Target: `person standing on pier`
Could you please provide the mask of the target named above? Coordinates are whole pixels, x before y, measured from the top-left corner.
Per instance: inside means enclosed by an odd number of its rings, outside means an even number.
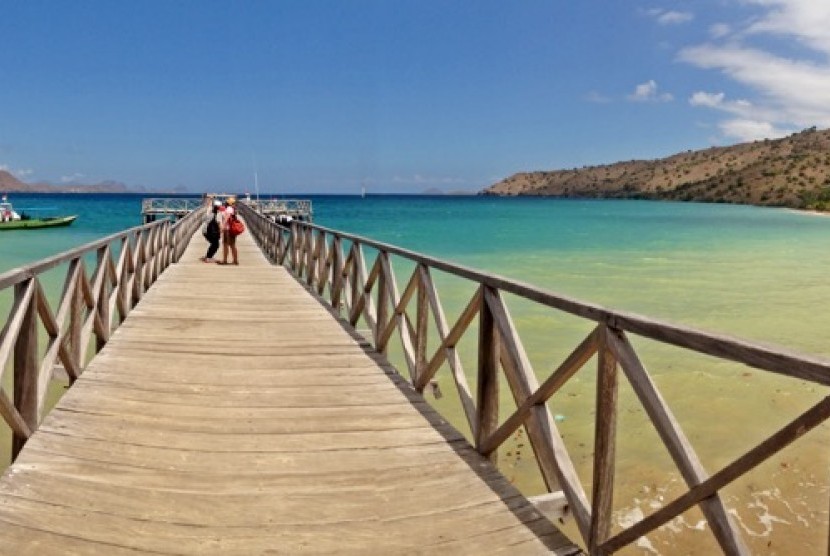
[[[236,237],[230,231],[232,221],[236,218],[236,209],[235,207],[236,201],[234,197],[229,197],[225,202],[225,209],[221,216],[223,216],[221,225],[222,231],[222,237],[223,259],[221,264],[228,265],[228,252],[230,248],[233,260],[232,264],[238,265],[238,254],[236,244]]]
[[[209,244],[206,256],[199,259],[206,263],[214,263],[214,257],[218,250],[221,236],[221,232],[219,220],[220,216],[220,211],[222,204],[218,199],[212,202],[212,209],[204,225],[203,234]]]

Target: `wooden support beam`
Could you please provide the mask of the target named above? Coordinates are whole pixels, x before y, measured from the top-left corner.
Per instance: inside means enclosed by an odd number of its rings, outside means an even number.
[[[475,429],[476,433],[475,443],[478,450],[486,438],[491,435],[498,425],[499,400],[498,367],[500,356],[500,343],[493,315],[488,306],[483,304],[479,313],[478,371],[477,398],[476,408],[478,417]],[[492,452],[488,457],[494,464],[498,461],[497,452]]]
[[[484,453],[488,453],[499,446],[514,432],[525,423],[533,407],[544,403],[560,389],[596,352],[598,344],[598,334],[599,327],[596,327],[565,360],[516,410],[485,442],[483,446]]]
[[[38,406],[38,345],[37,312],[38,295],[37,290],[37,278],[32,278],[16,285],[14,295],[16,301],[21,300],[22,321],[14,349],[14,405],[29,430],[34,431],[37,427],[39,421]],[[12,459],[16,458],[28,438],[15,431],[12,440]]]
[[[661,395],[622,331],[616,330],[609,330],[607,337],[609,347],[614,353],[640,401],[684,479],[691,488],[704,482],[709,477],[679,424]],[[701,502],[700,506],[722,550],[729,555],[745,555],[749,553],[738,529],[729,517],[728,512],[721,498],[716,493]]]
[[[546,404],[532,405],[525,425],[538,465],[549,491],[560,488],[566,493],[578,527],[585,541],[589,543],[591,515],[588,501],[566,447]],[[517,406],[521,406],[538,387],[537,379],[513,324],[512,318],[498,291],[484,287],[484,309],[490,311],[502,341],[501,362]]]
[[[590,554],[600,554],[600,546],[608,537],[611,532],[615,471],[616,424],[618,395],[617,364],[616,359],[607,342],[608,328],[603,326],[600,333],[600,342],[597,373],[595,426],[591,525],[589,548]]]
[[[476,294],[459,317],[458,321],[452,331],[448,330],[446,318],[439,297],[437,289],[433,281],[428,267],[420,265],[419,269],[421,286],[425,289],[427,295],[441,343],[433,357],[423,370],[419,372],[415,387],[420,393],[429,384],[443,360],[447,361],[450,367],[454,383],[472,434],[475,439],[476,433],[476,406],[464,370],[460,357],[456,349],[456,344],[466,330],[473,321],[480,308],[482,298],[480,290],[476,290]]]
[[[609,553],[617,551],[675,518],[694,506],[713,496],[722,488],[748,472],[817,426],[825,422],[830,416],[830,397],[826,397],[788,424],[722,469],[687,492],[629,528],[621,532],[604,543],[600,549]]]
[[[417,265],[415,271],[418,275],[417,284],[418,282],[416,310],[416,320],[414,330],[413,339],[415,358],[416,376],[420,376],[425,370],[427,363],[428,326],[429,310],[429,304],[427,287],[424,281],[424,269],[423,265]]]

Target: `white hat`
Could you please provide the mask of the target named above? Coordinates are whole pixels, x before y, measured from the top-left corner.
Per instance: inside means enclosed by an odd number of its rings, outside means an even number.
[[[215,207],[219,207],[222,206],[222,202],[219,200],[214,200],[213,202],[213,206]]]

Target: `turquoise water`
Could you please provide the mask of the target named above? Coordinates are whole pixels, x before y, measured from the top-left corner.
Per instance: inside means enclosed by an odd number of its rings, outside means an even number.
[[[514,278],[603,305],[828,355],[830,350],[824,330],[830,331],[822,311],[813,310],[826,294],[825,272],[830,266],[830,219],[783,210],[741,206],[681,203],[461,197],[337,197],[313,196],[316,222]],[[81,215],[71,228],[0,233],[0,272],[28,263],[140,223],[140,196],[110,195],[18,195],[11,198],[17,207],[53,207],[58,213]]]
[[[827,273],[830,268],[830,219],[786,210],[739,206],[649,202],[459,197],[314,197],[315,222],[506,276],[601,305],[829,357],[830,318],[823,304],[830,296]],[[636,339],[634,344],[709,470],[724,465],[826,394],[822,389]],[[827,522],[827,426],[801,440],[798,447],[777,457],[725,493],[727,504],[738,509],[744,534],[763,552],[787,554],[801,546],[822,544]],[[13,268],[140,223],[140,196],[13,196],[17,207],[57,207],[59,213],[81,215],[72,228],[0,233],[0,272]],[[622,391],[618,456],[617,524],[649,512],[679,490],[681,481],[631,393]],[[510,298],[510,308],[534,368],[543,380],[590,329],[590,324]],[[594,370],[589,363],[551,403],[580,475],[590,483]],[[521,437],[513,437],[501,454],[503,467],[520,488],[532,493],[540,489],[529,454],[521,456]],[[471,285],[441,275],[435,277],[450,320],[469,299]],[[670,528],[636,550],[670,553],[681,543]],[[690,512],[672,527],[698,535],[699,513]],[[467,339],[459,346],[468,361],[476,351]],[[445,374],[438,379],[448,399],[453,386]],[[444,411],[458,424],[458,410],[445,401]],[[58,288],[62,276],[49,279],[51,289]],[[395,263],[400,274],[407,265]],[[476,366],[465,361],[468,372]]]

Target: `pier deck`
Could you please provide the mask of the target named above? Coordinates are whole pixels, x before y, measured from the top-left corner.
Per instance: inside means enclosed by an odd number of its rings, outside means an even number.
[[[473,554],[575,553],[574,546],[408,386],[383,359],[348,331],[283,268],[268,264],[247,233],[239,238],[241,266],[215,266],[197,261],[205,242],[194,239],[181,261],[164,272],[69,391],[45,419],[0,481],[0,554],[185,554],[344,553],[363,554],[420,553]]]

